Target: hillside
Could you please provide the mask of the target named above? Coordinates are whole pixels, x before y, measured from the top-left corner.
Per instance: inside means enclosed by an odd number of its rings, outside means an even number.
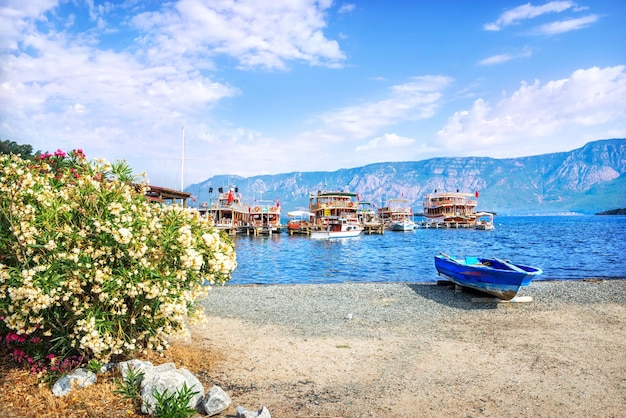
[[[578,213],[591,214],[626,206],[626,139],[608,139],[591,142],[574,151],[518,158],[498,159],[484,157],[438,158],[412,162],[377,163],[355,168],[338,170],[333,172],[296,172],[245,178],[226,175],[215,176],[187,188],[200,202],[217,199],[217,187],[236,186],[249,204],[255,199],[274,200],[279,196],[282,207],[288,210],[307,208],[309,194],[322,190],[348,190],[359,193],[361,199],[369,201],[378,206],[386,199],[403,196],[411,201],[415,212],[422,212],[422,196],[435,190],[479,192],[479,210],[493,211],[503,215]],[[215,190],[209,194],[210,186]]]

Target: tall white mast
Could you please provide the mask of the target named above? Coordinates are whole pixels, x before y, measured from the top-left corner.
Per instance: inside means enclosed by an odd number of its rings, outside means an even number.
[[[182,128],[182,137],[181,166],[181,182],[180,191],[184,191],[184,171],[185,151],[185,142],[184,129],[184,125]]]

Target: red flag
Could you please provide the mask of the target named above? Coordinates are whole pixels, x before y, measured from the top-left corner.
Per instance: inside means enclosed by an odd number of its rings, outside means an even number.
[[[278,196],[276,202],[276,207],[280,207],[280,200]]]
[[[232,190],[229,190],[229,192],[227,200],[228,203],[232,203],[234,199],[232,192]]]
[[[475,197],[478,198],[479,197],[479,193],[477,190],[475,193]]]

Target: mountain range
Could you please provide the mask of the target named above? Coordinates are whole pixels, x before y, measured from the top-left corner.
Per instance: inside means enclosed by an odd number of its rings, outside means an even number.
[[[534,215],[579,213],[589,214],[626,207],[626,138],[594,141],[572,151],[517,158],[498,159],[485,157],[433,158],[420,161],[375,163],[360,167],[327,172],[295,172],[272,175],[263,175],[244,178],[232,175],[218,175],[184,189],[192,194],[198,203],[217,199],[218,188],[236,187],[243,197],[244,203],[253,204],[262,200],[279,200],[284,212],[308,208],[309,196],[320,190],[335,191],[349,191],[358,194],[360,199],[380,207],[387,199],[398,198],[408,199],[415,213],[421,213],[423,195],[436,191],[458,191],[470,193],[479,192],[478,210],[494,212],[500,215]]]

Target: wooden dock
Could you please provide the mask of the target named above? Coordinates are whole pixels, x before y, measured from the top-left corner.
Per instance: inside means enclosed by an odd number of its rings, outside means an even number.
[[[367,224],[363,225],[363,233],[366,234],[384,234],[385,228],[385,224],[383,223],[369,223],[371,224]]]
[[[466,222],[462,223],[458,222],[429,222],[424,221],[420,222],[416,222],[416,227],[424,229],[468,229],[466,228],[473,229],[474,227],[474,223],[470,223]]]
[[[317,230],[320,228],[319,227],[312,225],[305,225],[299,227],[295,229],[292,228],[288,229],[289,236],[290,235],[310,235],[311,231],[313,230]]]

